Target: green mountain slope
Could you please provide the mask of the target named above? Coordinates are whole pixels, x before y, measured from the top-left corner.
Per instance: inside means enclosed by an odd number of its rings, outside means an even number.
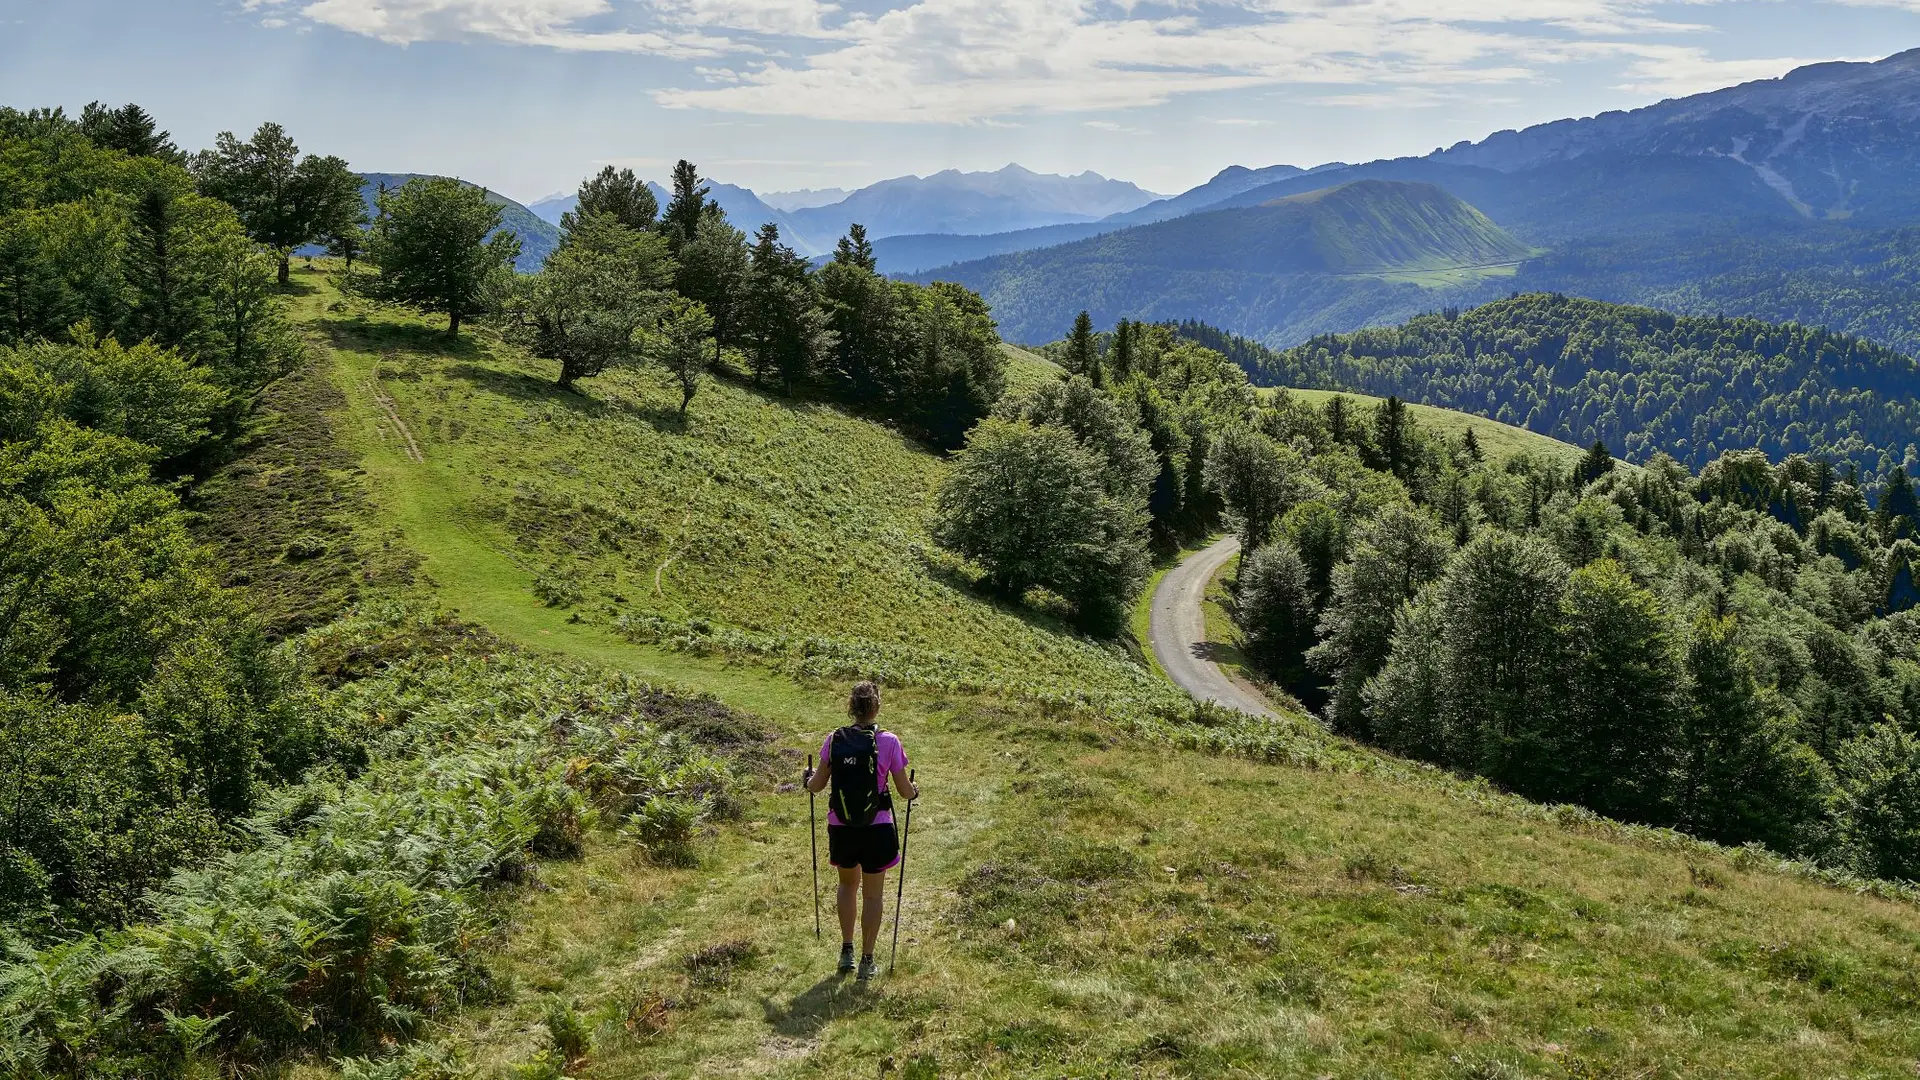
[[[526,207],[496,192],[487,190],[488,203],[501,207],[503,211],[500,231],[512,231],[521,239],[521,251],[516,263],[516,269],[526,272],[537,270],[559,243],[560,234],[557,226],[542,219]],[[362,193],[371,214],[374,209],[374,201],[381,187],[396,188],[413,179],[430,175],[407,173],[362,173]],[[469,187],[480,186],[463,181]]]
[[[1461,312],[1424,315],[1396,327],[1316,339],[1263,360],[1263,379],[1276,384],[1390,394],[1485,415],[1584,446],[1598,440],[1638,461],[1663,450],[1697,469],[1725,451],[1759,448],[1774,458],[1797,452],[1856,463],[1870,477],[1910,459],[1920,412],[1920,366],[1911,358],[1860,339],[1804,327],[1745,319],[1682,317],[1655,310],[1545,294],[1526,294]]]
[[[1006,336],[1036,342],[1059,337],[1078,310],[1088,309],[1101,324],[1123,317],[1152,319],[1194,317],[1235,328],[1258,322],[1284,337],[1354,327],[1389,315],[1403,317],[1432,302],[1427,286],[1453,285],[1507,273],[1531,251],[1462,201],[1431,185],[1370,180],[1268,201],[1259,205],[1202,213],[1113,232],[1078,242],[943,268],[922,277],[957,281],[982,293],[991,304]]]
[[[649,865],[609,827],[589,833],[578,858],[541,862],[538,889],[498,893],[511,915],[484,954],[493,989],[431,1028],[489,1076],[510,1076],[545,1044],[553,1010],[577,1009],[592,1042],[569,1076],[872,1076],[880,1058],[916,1076],[1223,1075],[1897,1075],[1920,1051],[1909,1015],[1920,995],[1920,911],[1908,903],[1828,888],[1771,860],[1528,803],[1338,742],[1310,724],[1271,729],[1256,760],[1201,752],[1230,733],[1147,721],[1168,691],[1116,650],[1083,642],[1038,613],[987,604],[924,543],[925,501],[947,464],[873,423],[722,382],[705,389],[682,426],[673,390],[652,371],[609,374],[585,399],[552,393],[550,371],[481,336],[455,349],[429,323],[385,310],[328,310],[334,299],[317,272],[301,305],[317,342],[313,361],[342,396],[297,395],[288,407],[321,410],[367,490],[363,536],[390,536],[421,559],[411,590],[521,646],[714,696],[763,718],[792,752],[781,771],[742,785],[740,818],[697,840],[697,867]],[[830,977],[831,943],[812,936],[806,806],[782,782],[843,712],[845,665],[888,675],[886,725],[907,740],[926,796],[913,817],[898,973],[869,992]],[[579,703],[534,696],[514,703],[563,724]],[[1016,356],[1017,378],[1046,377],[1046,362]]]

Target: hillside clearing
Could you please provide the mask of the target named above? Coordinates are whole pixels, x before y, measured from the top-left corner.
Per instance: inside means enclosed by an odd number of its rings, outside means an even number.
[[[1451,409],[1416,403],[1409,401],[1406,408],[1422,429],[1445,437],[1449,443],[1457,444],[1469,428],[1473,431],[1484,452],[1497,461],[1522,452],[1544,455],[1566,460],[1575,459],[1583,453],[1583,449],[1526,429]],[[1350,392],[1287,388],[1288,394],[1317,407],[1335,395],[1344,397],[1364,410],[1372,411],[1384,398]],[[1263,387],[1262,393],[1270,396],[1275,390]]]

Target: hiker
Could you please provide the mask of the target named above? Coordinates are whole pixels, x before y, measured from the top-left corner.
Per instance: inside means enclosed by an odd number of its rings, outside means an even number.
[[[878,685],[865,680],[853,687],[847,708],[853,723],[831,733],[821,747],[818,766],[807,779],[807,789],[815,794],[832,785],[828,814],[829,861],[839,872],[837,906],[843,941],[838,967],[841,974],[855,970],[853,943],[856,895],[863,899],[860,914],[862,945],[857,978],[866,981],[875,974],[874,949],[882,924],[886,872],[900,862],[900,849],[888,786],[911,802],[920,794],[909,773],[907,756],[898,736],[874,726],[882,704]]]

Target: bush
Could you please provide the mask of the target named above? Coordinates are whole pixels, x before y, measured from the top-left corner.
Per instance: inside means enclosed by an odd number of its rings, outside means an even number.
[[[35,951],[19,945],[0,967],[0,1063],[22,1080],[59,1076],[142,1076],[177,1073],[193,1035],[229,1070],[309,1052],[363,1054],[416,1037],[430,1019],[488,990],[491,980],[471,950],[493,927],[486,890],[522,879],[535,856],[572,854],[599,811],[637,811],[665,824],[657,843],[689,839],[704,799],[686,792],[730,788],[730,767],[693,740],[663,729],[684,714],[713,729],[712,704],[679,698],[622,678],[598,679],[508,653],[455,653],[404,661],[331,693],[328,708],[386,721],[372,737],[371,768],[348,780],[336,771],[274,794],[240,825],[247,847],[177,876],[154,895],[152,922]],[[462,1076],[460,1063],[430,1050],[347,1063],[348,1075],[434,1078]],[[208,1030],[156,1037],[163,1014],[224,1018]],[[360,627],[370,636],[427,623],[404,618]],[[735,716],[730,739],[752,746],[759,728]],[[653,778],[627,787],[621,777]]]

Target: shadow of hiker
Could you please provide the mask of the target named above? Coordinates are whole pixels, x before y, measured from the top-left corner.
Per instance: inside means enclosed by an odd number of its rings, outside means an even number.
[[[860,1014],[872,1006],[875,998],[868,985],[853,980],[850,975],[834,974],[823,978],[816,984],[784,1004],[770,998],[763,998],[761,1003],[766,1021],[775,1032],[791,1038],[812,1039],[831,1020]]]

